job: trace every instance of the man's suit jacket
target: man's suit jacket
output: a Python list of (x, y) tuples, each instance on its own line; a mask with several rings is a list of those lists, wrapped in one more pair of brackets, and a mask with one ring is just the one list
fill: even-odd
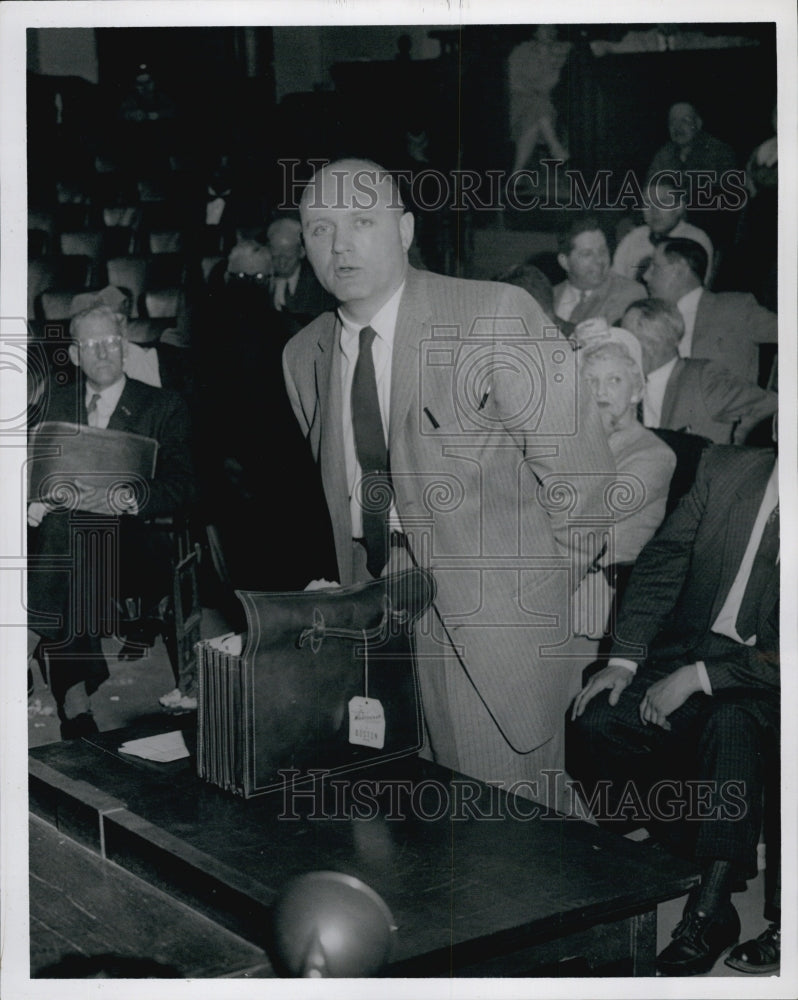
[[(614, 466), (592, 399), (581, 388), (570, 343), (554, 332), (533, 299), (518, 288), (494, 282), (464, 281), (409, 269), (398, 313), (392, 361), (389, 448), (396, 509), (418, 559), (433, 570), (437, 584), (436, 610), (463, 666), (506, 739), (516, 751), (525, 752), (540, 745), (559, 729), (567, 697), (560, 661), (543, 653), (568, 640), (568, 602), (592, 554), (586, 536), (594, 519), (606, 513), (603, 490), (614, 478)], [(295, 414), (320, 466), (334, 533), (341, 583), (352, 582), (352, 531), (342, 432), (341, 358), (338, 317), (326, 312), (289, 342), (283, 355), (286, 384)], [(420, 540), (427, 532), (428, 548)]]
[(705, 437), (717, 444), (730, 444), (733, 440), (744, 441), (746, 432), (778, 409), (778, 397), (774, 392), (762, 389), (751, 382), (742, 380), (717, 363), (701, 358), (678, 358), (667, 384), (663, 401), (660, 426), (672, 430), (685, 430), (690, 433)]
[[(592, 293), (583, 304), (578, 304), (567, 320), (575, 324), (592, 317), (603, 317), (610, 326), (616, 325), (630, 304), (647, 296), (646, 288), (641, 284), (611, 270), (603, 285)], [(569, 282), (564, 281), (554, 287), (554, 310), (559, 315), (559, 306)]]
[[(169, 390), (152, 387), (128, 377), (122, 393), (108, 424), (108, 429), (124, 431), (149, 437), (159, 441), (155, 478), (150, 481), (148, 495), (138, 514), (143, 518), (171, 515), (194, 501), (195, 485), (191, 454), (191, 438), (188, 408), (180, 397)], [(85, 425), (87, 421), (85, 402), (85, 383), (81, 377), (75, 383), (53, 389), (46, 408), (39, 418), (43, 421), (62, 421)]]
[(692, 358), (706, 358), (717, 361), (740, 378), (750, 382), (756, 382), (759, 366), (758, 344), (778, 342), (778, 323), (776, 314), (762, 307), (750, 293), (727, 292), (715, 293), (704, 290), (700, 297), (695, 320), (691, 352)]
[(779, 689), (778, 580), (777, 566), (757, 611), (757, 644), (747, 647), (711, 631), (739, 569), (775, 460), (771, 450), (733, 447), (707, 447), (699, 465), (694, 485), (656, 535), (642, 551), (632, 572), (618, 619), (612, 654), (643, 663), (647, 657), (674, 662), (674, 666), (704, 660), (713, 692), (728, 688)]

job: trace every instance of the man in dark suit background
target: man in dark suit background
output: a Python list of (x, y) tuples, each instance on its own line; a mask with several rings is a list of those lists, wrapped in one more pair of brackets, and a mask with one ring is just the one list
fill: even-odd
[[(124, 375), (126, 344), (123, 318), (108, 306), (99, 305), (79, 313), (71, 322), (70, 358), (82, 374), (76, 383), (51, 389), (40, 419), (126, 432), (153, 439), (159, 443), (154, 477), (117, 484), (110, 514), (107, 490), (92, 486), (91, 475), (74, 478), (72, 509), (66, 509), (50, 496), (33, 498), (28, 507), (28, 522), (31, 529), (28, 605), (32, 616), (31, 626), (44, 640), (39, 649), (40, 662), (45, 661), (65, 739), (97, 731), (90, 709), (90, 696), (109, 675), (97, 630), (83, 629), (92, 607), (107, 607), (112, 597), (140, 596), (147, 610), (170, 590), (171, 556), (168, 539), (145, 524), (147, 519), (174, 514), (194, 501), (195, 486), (191, 457), (189, 415), (185, 402), (172, 391), (152, 387)], [(77, 557), (76, 521), (88, 514), (91, 528), (119, 540), (95, 562)], [(71, 560), (67, 572), (57, 561), (67, 557)], [(109, 593), (116, 576), (119, 581), (119, 593)]]
[(459, 280), (414, 269), (407, 263), (415, 224), (390, 176), (373, 162), (344, 159), (319, 171), (306, 189), (300, 206), (306, 251), (320, 281), (340, 301), (337, 313), (324, 313), (289, 342), (283, 355), (286, 385), (299, 424), (319, 465), (334, 532), (340, 583), (347, 585), (416, 562), (432, 570), (438, 587), (435, 607), (416, 631), (421, 697), (429, 740), (426, 753), (438, 763), (535, 798), (546, 796), (544, 770), (562, 768), (563, 714), (571, 695), (574, 664), (559, 655), (570, 636), (569, 601), (590, 560), (590, 529), (570, 530), (572, 515), (584, 526), (603, 513), (605, 488), (614, 478), (614, 464), (592, 400), (580, 387), (571, 347), (525, 291), (502, 283)]
[(631, 304), (620, 324), (632, 333), (640, 343), (646, 380), (643, 398), (643, 422), (647, 427), (686, 431), (706, 438), (717, 444), (745, 443), (751, 430), (778, 409), (777, 393), (759, 387), (753, 380), (745, 380), (725, 367), (723, 363), (705, 358), (679, 356), (679, 345), (684, 335), (684, 321), (676, 306), (661, 299), (649, 298)]
[[(671, 943), (657, 959), (662, 974), (687, 975), (709, 971), (725, 947), (735, 942), (741, 926), (730, 893), (741, 881), (755, 876), (765, 777), (773, 774), (772, 760), (778, 757), (780, 682), (779, 665), (778, 466), (771, 450), (716, 446), (703, 453), (693, 488), (638, 557), (624, 597), (608, 664), (589, 680), (574, 702), (568, 740), (570, 770), (595, 791), (604, 782), (608, 800), (595, 800), (594, 813), (599, 820), (634, 818), (674, 837), (678, 833), (703, 866), (702, 883), (691, 895)], [(689, 781), (697, 782), (706, 790), (701, 802), (688, 796)], [(780, 901), (776, 895), (768, 899), (767, 918), (776, 919)], [(777, 869), (778, 844), (768, 844), (768, 853)], [(595, 697), (606, 690), (610, 698)]]
[(282, 217), (272, 222), (267, 231), (267, 245), (272, 257), (273, 267), (271, 293), (273, 308), (282, 315), (288, 337), (292, 335), (321, 313), (335, 307), (334, 299), (322, 288), (305, 256), (302, 240), (301, 225), (298, 220), (290, 217)]
[(676, 305), (683, 317), (685, 329), (679, 348), (681, 356), (689, 358), (707, 358), (719, 363), (741, 379), (756, 382), (759, 369), (759, 344), (777, 344), (778, 338), (777, 315), (762, 307), (749, 292), (711, 292), (702, 286), (709, 259), (703, 246), (691, 239), (671, 238), (658, 245), (643, 276), (649, 295)]

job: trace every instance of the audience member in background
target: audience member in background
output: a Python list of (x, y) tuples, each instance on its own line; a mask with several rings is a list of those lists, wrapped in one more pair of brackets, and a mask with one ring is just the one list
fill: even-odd
[(643, 361), (640, 343), (628, 330), (618, 328), (600, 329), (599, 324), (593, 324), (587, 337), (583, 328), (577, 328), (574, 335), (583, 344), (579, 359), (581, 376), (593, 393), (619, 478), (634, 499), (623, 504), (614, 523), (614, 540), (611, 549), (602, 560), (602, 564), (632, 563), (664, 519), (670, 482), (676, 465), (676, 455), (660, 438), (640, 422), (636, 413), (644, 391)]
[(283, 313), (287, 334), (291, 336), (321, 313), (334, 307), (334, 300), (321, 286), (306, 259), (302, 239), (301, 224), (297, 219), (286, 217), (273, 221), (267, 231), (267, 245), (272, 257), (273, 271), (271, 286), (272, 303), (276, 311)]
[(623, 317), (622, 325), (640, 341), (646, 383), (643, 398), (643, 421), (646, 426), (682, 430), (705, 437), (718, 444), (744, 443), (749, 430), (778, 409), (778, 395), (742, 379), (715, 361), (704, 358), (685, 358), (679, 356), (679, 347), (684, 335), (684, 321), (676, 305), (656, 298), (633, 303)]
[[(111, 515), (105, 491), (92, 488), (90, 474), (74, 478), (75, 509), (92, 513), (94, 531), (106, 524), (119, 540), (119, 548), (98, 546), (99, 565), (94, 559), (78, 560), (72, 542), (73, 512), (48, 496), (33, 498), (28, 507), (28, 524), (36, 531), (31, 535), (28, 604), (32, 615), (46, 615), (59, 624), (30, 625), (43, 639), (37, 658), (48, 666), (49, 682), (57, 707), (63, 739), (98, 731), (91, 713), (90, 696), (109, 675), (100, 642), (101, 631), (86, 625), (99, 608), (111, 613), (110, 602), (131, 597), (141, 600), (142, 618), (154, 619), (160, 600), (171, 592), (171, 547), (165, 533), (147, 527), (147, 518), (172, 515), (193, 502), (195, 495), (188, 408), (176, 393), (146, 385), (125, 375), (122, 365), (127, 348), (122, 318), (109, 307), (100, 304), (78, 314), (71, 322), (70, 359), (82, 372), (77, 383), (52, 388), (42, 418), (141, 435), (158, 441), (155, 475), (142, 490), (138, 482), (118, 494), (115, 506), (127, 512)], [(66, 573), (57, 563), (72, 556), (72, 570)], [(119, 580), (119, 592), (110, 594), (107, 589), (114, 577)]]
[(725, 171), (735, 169), (736, 157), (731, 147), (704, 131), (702, 120), (693, 105), (685, 102), (680, 102), (671, 106), (668, 113), (668, 124), (669, 140), (654, 155), (647, 173), (649, 179), (661, 172), (713, 172), (717, 177)]
[[(678, 853), (687, 853), (702, 865), (701, 884), (690, 893), (682, 919), (656, 963), (663, 975), (691, 975), (709, 972), (725, 948), (737, 941), (741, 925), (730, 895), (757, 874), (757, 847), (763, 820), (763, 793), (776, 775), (780, 729), (778, 464), (771, 450), (709, 447), (701, 459), (693, 488), (638, 557), (625, 593), (608, 665), (592, 676), (574, 702), (568, 738), (568, 770), (597, 793), (593, 810), (596, 819), (623, 827), (622, 803), (641, 803), (636, 819)], [(729, 960), (741, 958), (745, 972), (773, 971), (779, 959), (779, 924), (773, 924), (759, 940), (737, 948)], [(779, 896), (768, 900), (767, 919), (778, 920)], [(690, 786), (706, 789), (701, 802), (690, 796)], [(734, 803), (725, 797), (734, 789)]]
[(650, 184), (646, 190), (643, 211), (644, 225), (634, 228), (623, 237), (619, 243), (613, 259), (613, 271), (639, 282), (650, 263), (655, 247), (667, 238), (676, 237), (694, 240), (703, 246), (707, 254), (708, 269), (704, 282), (711, 277), (713, 264), (713, 248), (709, 237), (699, 228), (685, 221), (686, 208), (684, 191), (678, 187), (673, 180), (663, 179)]
[[(736, 169), (736, 157), (731, 147), (703, 130), (703, 123), (694, 106), (680, 101), (670, 108), (668, 116), (668, 128), (670, 140), (657, 151), (650, 165), (646, 177), (647, 181), (664, 171), (675, 175), (680, 186), (691, 193), (688, 205), (693, 221), (709, 234), (719, 258), (732, 242), (737, 222), (737, 211), (728, 204), (725, 196), (723, 175)], [(742, 185), (743, 178), (740, 170), (737, 187)], [(700, 190), (701, 205), (697, 204)]]
[[(301, 589), (311, 578), (332, 578), (332, 536), (318, 475), (293, 416), (282, 377), (281, 354), (289, 332), (271, 303), (272, 258), (268, 248), (251, 239), (236, 243), (209, 291), (198, 352), (197, 416), (198, 434), (204, 449), (198, 458), (203, 479), (203, 499), (207, 502), (206, 519), (218, 527), (232, 587), (271, 591)], [(284, 559), (285, 539), (290, 539), (291, 559)]]
[(568, 337), (573, 330), (573, 324), (561, 319), (555, 315), (554, 306), (553, 287), (546, 274), (531, 262), (528, 262), (517, 266), (495, 280), (514, 285), (524, 289), (534, 298), (545, 314)]
[(558, 236), (559, 251), (557, 259), (568, 278), (554, 287), (554, 309), (557, 317), (575, 324), (589, 318), (602, 317), (610, 327), (621, 317), (629, 304), (644, 295), (644, 286), (610, 270), (611, 259), (606, 237), (598, 216), (580, 212)]
[(131, 323), (132, 296), (129, 290), (107, 285), (104, 289), (94, 292), (81, 293), (73, 298), (70, 307), (70, 317), (98, 305), (108, 306), (121, 320), (120, 326), (127, 342), (124, 360), (124, 371), (126, 375), (151, 386), (173, 390), (190, 402), (193, 390), (192, 359), (187, 349), (171, 343), (163, 343), (150, 329), (145, 332), (146, 339), (139, 343), (130, 338), (138, 333), (134, 331), (136, 324)]
[(702, 276), (706, 273), (707, 257), (704, 248), (693, 240), (669, 239), (657, 246), (644, 278), (649, 294), (676, 305), (684, 320), (684, 334), (679, 346), (679, 355), (690, 358), (707, 358), (718, 362), (742, 380), (756, 382), (759, 369), (759, 344), (776, 344), (778, 339), (777, 316), (761, 306), (750, 293), (727, 292), (713, 293), (702, 287)]
[(158, 89), (152, 74), (146, 65), (142, 64), (138, 69), (131, 92), (124, 98), (119, 107), (119, 116), (122, 120), (136, 122), (165, 120), (174, 118), (178, 112), (174, 101), (167, 95)]

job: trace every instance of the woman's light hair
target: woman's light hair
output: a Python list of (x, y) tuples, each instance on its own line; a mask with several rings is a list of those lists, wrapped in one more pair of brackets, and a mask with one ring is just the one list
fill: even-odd
[(582, 376), (586, 378), (588, 374), (588, 370), (592, 363), (605, 360), (618, 362), (624, 364), (629, 370), (633, 383), (635, 393), (641, 393), (644, 387), (644, 378), (639, 366), (624, 345), (616, 342), (604, 342), (593, 345), (586, 345), (582, 352), (580, 360), (580, 369)]

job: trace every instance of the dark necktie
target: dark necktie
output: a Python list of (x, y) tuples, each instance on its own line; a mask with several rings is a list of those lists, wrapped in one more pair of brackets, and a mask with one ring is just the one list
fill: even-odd
[(750, 573), (735, 624), (736, 632), (745, 641), (756, 634), (761, 600), (776, 570), (776, 562), (779, 550), (779, 509), (778, 504), (768, 517)]
[(388, 454), (383, 431), (372, 352), (372, 346), (376, 333), (371, 327), (364, 327), (359, 334), (359, 353), (354, 372), (351, 394), (351, 409), (356, 455), (361, 468), (362, 477), (360, 485), (364, 540), (367, 552), (367, 567), (372, 576), (378, 577), (388, 559), (388, 514), (393, 498), (388, 468)]
[(655, 247), (667, 240), (671, 238), (669, 234), (656, 233), (651, 231), (648, 238), (651, 244)]
[(99, 393), (94, 393), (91, 398), (87, 406), (87, 423), (91, 426), (97, 426), (93, 421), (93, 416), (96, 414), (98, 403), (101, 397)]

